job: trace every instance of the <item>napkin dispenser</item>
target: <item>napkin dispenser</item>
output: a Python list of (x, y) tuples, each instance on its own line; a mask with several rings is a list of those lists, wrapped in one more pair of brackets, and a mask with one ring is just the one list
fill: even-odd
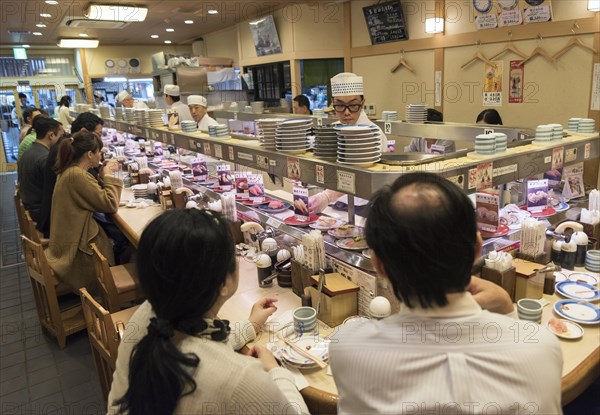
[(545, 280), (545, 274), (537, 271), (541, 268), (539, 264), (521, 259), (516, 259), (512, 261), (516, 271), (516, 277), (514, 295), (514, 301), (516, 302), (523, 298), (542, 299)]
[[(350, 280), (338, 273), (327, 273), (321, 295), (319, 311), (317, 318), (329, 326), (334, 327), (342, 324), (345, 319), (358, 313), (358, 292), (360, 287)], [(317, 288), (320, 276), (314, 274), (311, 278), (312, 285), (306, 289), (310, 295), (313, 307), (318, 303), (319, 295)]]

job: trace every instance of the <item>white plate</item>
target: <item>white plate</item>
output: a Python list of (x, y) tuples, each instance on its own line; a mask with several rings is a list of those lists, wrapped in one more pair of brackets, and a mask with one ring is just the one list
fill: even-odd
[(336, 245), (341, 248), (351, 250), (357, 251), (361, 251), (365, 250), (367, 246), (366, 243), (366, 239), (363, 239), (364, 243), (359, 246), (358, 247), (351, 244), (351, 243), (355, 243), (354, 239), (352, 238), (346, 238), (344, 239), (340, 239), (336, 240)]
[(582, 324), (596, 324), (600, 322), (600, 308), (588, 302), (568, 299), (570, 300), (561, 300), (556, 302), (553, 307), (554, 311), (563, 318)]
[(337, 163), (356, 167), (366, 168), (371, 167), (376, 164), (379, 160), (377, 160), (369, 162), (349, 162), (337, 160)]
[[(302, 348), (312, 355), (319, 358), (324, 361), (327, 361), (329, 357), (329, 340), (330, 339), (318, 336), (318, 332), (314, 332), (310, 333), (295, 333), (288, 337), (288, 341), (292, 342), (297, 346)], [(287, 362), (300, 367), (305, 368), (318, 367), (317, 363), (301, 355), (295, 351), (289, 346), (285, 345), (280, 351), (281, 353), (281, 357)]]
[(558, 331), (555, 331), (549, 321), (546, 328), (550, 331), (558, 337), (566, 339), (577, 339), (582, 337), (584, 333), (584, 329), (582, 327), (575, 323), (565, 319), (558, 319), (566, 325), (567, 331), (563, 333), (559, 333)]
[(329, 235), (335, 237), (333, 238), (341, 239), (359, 235), (363, 234), (364, 230), (364, 228), (357, 226), (351, 225), (347, 225), (348, 227), (352, 227), (350, 233), (351, 234), (345, 234), (341, 235), (337, 229), (338, 228), (330, 229), (328, 232)]
[(362, 254), (366, 257), (370, 259), (371, 257), (371, 253), (370, 249), (367, 249), (363, 250)]
[(592, 285), (578, 281), (569, 280), (569, 281), (558, 282), (555, 286), (556, 291), (561, 295), (565, 297), (577, 300), (592, 301), (597, 301), (600, 297), (600, 293), (596, 287)]
[(310, 228), (318, 230), (325, 231), (336, 228), (345, 224), (345, 222), (341, 220), (335, 220), (331, 225), (327, 225), (322, 222), (318, 221), (309, 225)]
[(562, 282), (568, 280), (568, 279), (564, 273), (557, 271), (555, 271), (554, 274), (556, 283)]
[(344, 125), (338, 124), (333, 127), (336, 130), (350, 133), (355, 132), (360, 132), (377, 131), (379, 130), (377, 126), (369, 124)]
[(577, 281), (586, 283), (592, 285), (597, 285), (599, 281), (598, 277), (595, 276), (587, 273), (575, 272), (577, 273), (572, 273), (568, 276), (568, 280), (573, 281)]

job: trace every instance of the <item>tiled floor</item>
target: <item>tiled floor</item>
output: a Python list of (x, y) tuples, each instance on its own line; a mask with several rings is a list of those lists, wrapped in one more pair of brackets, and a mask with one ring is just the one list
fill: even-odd
[[(60, 350), (55, 339), (42, 333), (37, 317), (31, 288), (22, 259), (18, 239), (19, 234), (13, 200), (15, 174), (0, 175), (0, 216), (1, 244), (0, 267), (0, 415), (47, 415), (56, 414), (75, 415), (80, 414), (89, 415), (104, 414), (105, 410), (86, 332), (82, 332), (68, 337), (65, 350)], [(578, 398), (565, 408), (565, 415), (600, 415), (600, 378)]]

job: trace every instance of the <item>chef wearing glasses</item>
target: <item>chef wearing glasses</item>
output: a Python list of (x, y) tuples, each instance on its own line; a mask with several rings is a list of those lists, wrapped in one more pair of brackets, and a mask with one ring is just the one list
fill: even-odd
[[(364, 106), (365, 102), (364, 95), (363, 78), (353, 73), (343, 72), (331, 78), (331, 87), (333, 100), (332, 105), (340, 124), (349, 125), (365, 124), (375, 126), (379, 131), (382, 138), (382, 152), (387, 151), (387, 138), (381, 129), (371, 122), (364, 111)], [(312, 213), (318, 213), (322, 211), (330, 204), (335, 202), (345, 194), (332, 190), (325, 190), (309, 198), (309, 208)], [(367, 204), (369, 202), (363, 199), (355, 198), (355, 205), (357, 208), (357, 214), (360, 210), (359, 207)]]

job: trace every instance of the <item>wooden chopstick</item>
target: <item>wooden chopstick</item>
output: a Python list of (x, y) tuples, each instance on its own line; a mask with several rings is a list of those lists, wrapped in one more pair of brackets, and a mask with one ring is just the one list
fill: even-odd
[(321, 368), (326, 368), (328, 364), (319, 358), (311, 354), (307, 351), (298, 346), (284, 337), (278, 335), (279, 339), (281, 340), (295, 351), (300, 354), (304, 357), (313, 361)]

